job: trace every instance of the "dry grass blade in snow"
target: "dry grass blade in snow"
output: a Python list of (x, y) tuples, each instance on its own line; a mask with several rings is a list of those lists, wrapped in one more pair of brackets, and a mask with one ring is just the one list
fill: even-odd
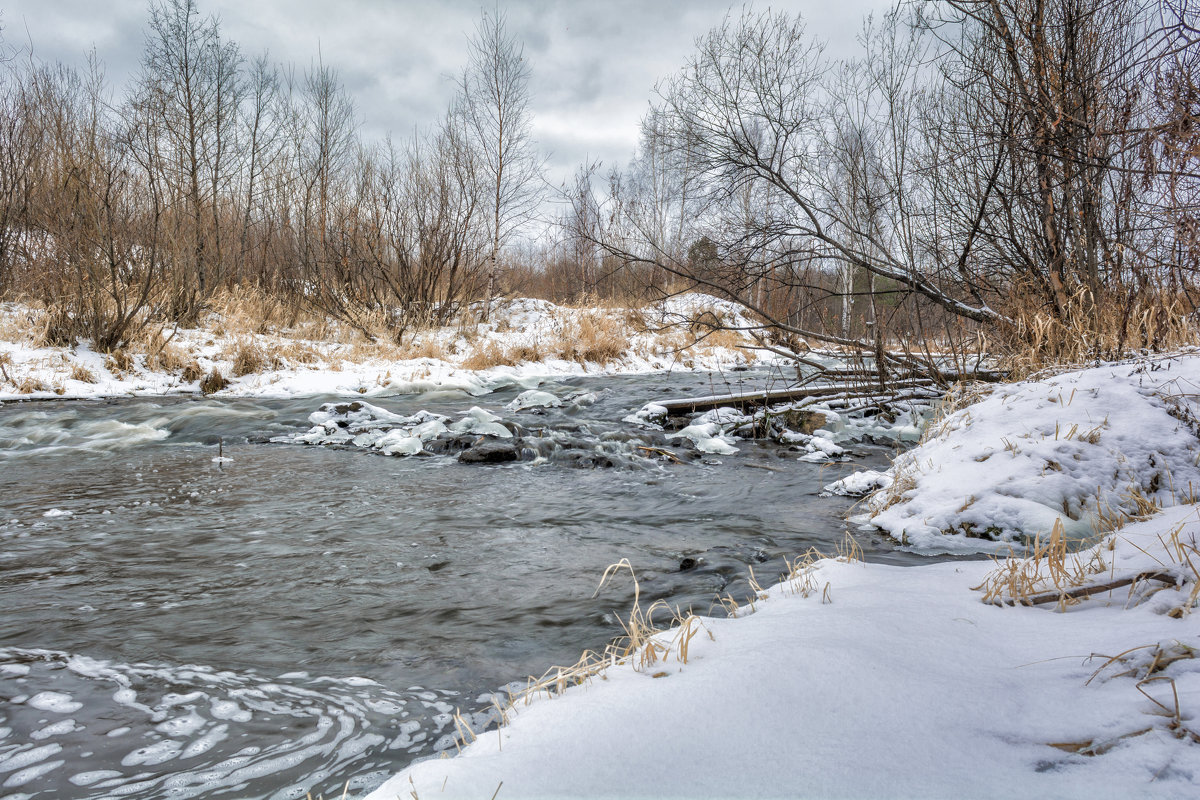
[(1127, 605), (1142, 604), (1164, 589), (1187, 590), (1187, 594), (1162, 612), (1177, 618), (1189, 615), (1200, 597), (1200, 552), (1194, 534), (1186, 535), (1182, 523), (1154, 540), (1113, 534), (1083, 552), (1068, 553), (1066, 537), (1061, 526), (1055, 526), (1048, 541), (1036, 539), (1029, 557), (1012, 556), (997, 562), (995, 568), (975, 590), (983, 592), (983, 601), (995, 605), (1041, 605), (1053, 603), (1060, 609), (1120, 589), (1128, 589)]
[[(527, 702), (539, 694), (554, 696), (562, 693), (567, 687), (580, 684), (618, 664), (631, 663), (634, 669), (640, 671), (667, 661), (673, 655), (679, 664), (688, 664), (690, 643), (704, 626), (702, 620), (691, 612), (671, 611), (663, 601), (657, 601), (644, 610), (640, 602), (640, 584), (628, 559), (623, 559), (605, 570), (597, 590), (596, 595), (620, 572), (628, 571), (633, 581), (634, 595), (632, 606), (627, 616), (615, 615), (626, 634), (607, 646), (602, 654), (586, 650), (577, 663), (568, 667), (553, 667), (539, 678), (531, 678), (525, 690), (516, 700)], [(660, 627), (653, 618), (657, 612), (670, 613), (671, 619), (667, 627)], [(667, 673), (656, 673), (655, 678)]]

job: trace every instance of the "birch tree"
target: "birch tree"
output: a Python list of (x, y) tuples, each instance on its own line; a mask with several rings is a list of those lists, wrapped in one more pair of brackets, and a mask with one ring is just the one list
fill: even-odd
[(485, 12), (468, 44), (468, 64), (458, 80), (459, 97), (456, 110), (478, 154), (479, 174), (487, 189), (490, 248), (487, 275), (485, 319), (495, 292), (500, 252), (515, 232), (530, 220), (542, 198), (544, 162), (532, 137), (529, 88), (530, 70), (521, 42), (509, 31), (504, 14)]

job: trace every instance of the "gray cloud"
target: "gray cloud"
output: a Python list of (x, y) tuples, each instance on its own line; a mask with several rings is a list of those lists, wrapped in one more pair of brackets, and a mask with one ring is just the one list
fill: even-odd
[[(645, 111), (655, 83), (680, 68), (701, 35), (724, 19), (730, 0), (566, 2), (515, 0), (500, 5), (512, 30), (521, 37), (533, 74), (531, 90), (536, 133), (541, 145), (551, 152), (549, 164), (554, 181), (565, 180), (585, 157), (623, 165), (635, 147), (638, 121)], [(198, 0), (201, 12), (219, 15), (225, 37), (237, 41), (248, 57), (268, 50), (273, 59), (304, 69), (319, 58), (338, 69), (357, 102), (366, 137), (407, 136), (414, 126), (434, 123), (453, 95), (453, 78), (465, 63), (468, 38), (485, 4), (472, 0), (411, 1), (398, 0)], [(0, 0), (5, 41), (19, 45), (31, 40), (38, 58), (78, 63), (94, 45), (116, 87), (125, 86), (136, 71), (143, 44), (147, 5), (141, 0)], [(830, 41), (830, 55), (851, 54), (865, 12), (887, 8), (885, 0), (795, 0), (771, 3), (771, 9), (803, 14), (812, 33)]]

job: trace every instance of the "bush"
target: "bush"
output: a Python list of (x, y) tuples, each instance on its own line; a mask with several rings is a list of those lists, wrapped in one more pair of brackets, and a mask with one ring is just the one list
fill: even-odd
[(200, 384), (200, 389), (203, 394), (208, 395), (216, 393), (227, 387), (230, 383), (215, 366), (204, 378)]

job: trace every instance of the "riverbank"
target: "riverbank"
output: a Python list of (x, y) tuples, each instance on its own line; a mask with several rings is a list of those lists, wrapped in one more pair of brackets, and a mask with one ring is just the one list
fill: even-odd
[(407, 335), (401, 344), (381, 338), (374, 342), (329, 320), (261, 322), (260, 298), (231, 300), (208, 314), (197, 329), (154, 328), (125, 350), (109, 354), (96, 353), (85, 340), (70, 346), (48, 344), (46, 311), (14, 303), (0, 304), (0, 401), (56, 398), (71, 399), (178, 394), (213, 394), (219, 397), (284, 397), (322, 394), (383, 396), (446, 388), (482, 394), (497, 386), (541, 376), (610, 373), (628, 374), (661, 370), (722, 370), (775, 362), (775, 356), (756, 348), (754, 340), (740, 328), (750, 327), (740, 310), (727, 302), (701, 294), (687, 294), (637, 309), (559, 306), (542, 300), (516, 299), (497, 306), (487, 323), (470, 318), (453, 325)]
[[(507, 726), (483, 733), (454, 758), (419, 761), (368, 796), (372, 800), (402, 797), (836, 797), (1183, 796), (1200, 787), (1200, 658), (1200, 625), (1194, 612), (1200, 592), (1200, 509), (1191, 502), (1197, 446), (1192, 416), (1200, 393), (1200, 356), (1188, 354), (1064, 373), (996, 388), (990, 395), (968, 397), (882, 479), (858, 484), (882, 486), (867, 507), (892, 534), (928, 551), (1011, 548), (1016, 535), (1041, 536), (1032, 558), (931, 564), (911, 569), (824, 559), (765, 592), (745, 619), (702, 619), (696, 635), (664, 634), (671, 653), (652, 665), (633, 657), (553, 699), (541, 695), (512, 708)], [(1120, 527), (1075, 556), (1066, 544), (1085, 522)], [(974, 507), (1021, 510), (993, 527), (962, 516)]]

